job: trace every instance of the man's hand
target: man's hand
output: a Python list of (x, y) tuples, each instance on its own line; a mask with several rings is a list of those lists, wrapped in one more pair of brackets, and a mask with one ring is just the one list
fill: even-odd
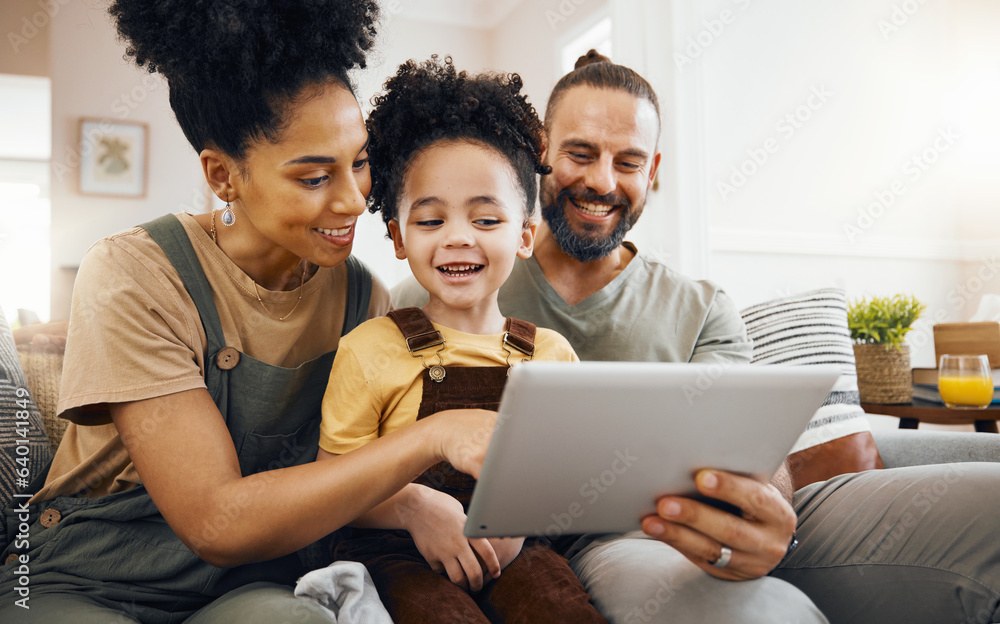
[[(779, 564), (784, 556), (796, 526), (796, 515), (791, 506), (773, 485), (760, 483), (752, 479), (720, 471), (704, 470), (696, 475), (696, 486), (701, 494), (733, 504), (742, 509), (745, 515), (741, 518), (696, 500), (682, 497), (664, 497), (657, 502), (657, 514), (642, 519), (642, 531), (675, 548), (691, 561), (713, 576), (730, 580), (746, 580), (764, 576)], [(731, 562), (723, 569), (710, 565), (719, 559), (723, 545), (732, 550)]]
[[(434, 571), (447, 574), (450, 580), (464, 589), (480, 592), (486, 580), (500, 576), (502, 566), (492, 544), (486, 539), (469, 539), (462, 534), (466, 517), (461, 503), (447, 494), (428, 489), (419, 506), (407, 520), (406, 526), (417, 548)], [(505, 558), (510, 554), (505, 552)]]

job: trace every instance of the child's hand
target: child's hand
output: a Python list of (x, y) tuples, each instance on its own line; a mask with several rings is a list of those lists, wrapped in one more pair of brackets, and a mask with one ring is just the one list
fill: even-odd
[(464, 589), (480, 591), (484, 584), (484, 574), (493, 579), (500, 575), (501, 566), (493, 547), (487, 539), (469, 539), (462, 534), (466, 517), (461, 503), (449, 495), (428, 488), (421, 498), (421, 504), (407, 519), (407, 528), (417, 548), (434, 571), (447, 574), (450, 580)]
[[(497, 556), (501, 569), (506, 568), (518, 555), (523, 547), (525, 537), (511, 537), (509, 538), (488, 538), (487, 541), (492, 545), (493, 549)], [(487, 573), (485, 566), (484, 573)]]

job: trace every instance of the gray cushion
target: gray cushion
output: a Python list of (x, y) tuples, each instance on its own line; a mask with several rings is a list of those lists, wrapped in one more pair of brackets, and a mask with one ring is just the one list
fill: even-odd
[(904, 429), (874, 430), (873, 435), (886, 468), (892, 468), (942, 463), (967, 462), (1000, 462), (1000, 435), (984, 433), (958, 432)]

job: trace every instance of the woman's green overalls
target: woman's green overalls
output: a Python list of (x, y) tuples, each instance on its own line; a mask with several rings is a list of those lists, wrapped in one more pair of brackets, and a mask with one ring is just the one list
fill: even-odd
[[(227, 591), (259, 580), (291, 585), (304, 571), (298, 553), (270, 561), (220, 569), (203, 561), (178, 539), (156, 508), (143, 486), (128, 491), (96, 498), (62, 496), (30, 506), (30, 550), (17, 549), (14, 538), (21, 523), (16, 508), (3, 510), (6, 536), (3, 562), (16, 552), (29, 555), (31, 600), (42, 597), (48, 592), (81, 592), (107, 606), (116, 605), (142, 622), (177, 622)], [(206, 385), (232, 436), (243, 475), (301, 464), (316, 459), (321, 402), (335, 353), (331, 352), (293, 369), (268, 365), (226, 345), (209, 284), (181, 223), (171, 214), (142, 226), (164, 251), (180, 275), (199, 312), (207, 336)], [(372, 276), (358, 260), (348, 257), (349, 286), (343, 335), (367, 318)], [(201, 541), (206, 543), (225, 532), (236, 516), (253, 511), (234, 501), (230, 508), (207, 524)], [(0, 599), (4, 608), (18, 597), (13, 591), (19, 582), (16, 563), (0, 566)]]

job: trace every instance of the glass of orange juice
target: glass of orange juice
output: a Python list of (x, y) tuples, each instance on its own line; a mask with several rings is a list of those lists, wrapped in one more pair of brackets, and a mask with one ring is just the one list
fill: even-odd
[(993, 383), (989, 361), (986, 355), (971, 356), (967, 355), (942, 355), (939, 365), (938, 380), (938, 391), (947, 408), (960, 409), (984, 409), (989, 406), (993, 398)]

